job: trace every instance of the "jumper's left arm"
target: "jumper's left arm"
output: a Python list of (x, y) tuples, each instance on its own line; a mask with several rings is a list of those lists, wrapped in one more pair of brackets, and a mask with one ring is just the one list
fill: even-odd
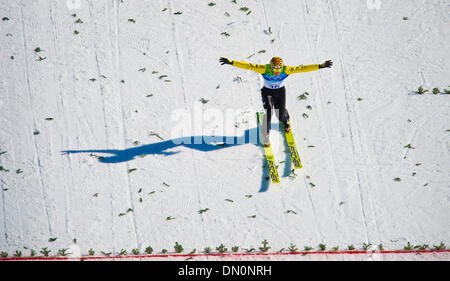
[(328, 60), (321, 64), (306, 65), (294, 66), (286, 66), (286, 74), (291, 75), (289, 74), (300, 73), (309, 72), (318, 70), (324, 68), (330, 68), (333, 64), (334, 63), (330, 60)]

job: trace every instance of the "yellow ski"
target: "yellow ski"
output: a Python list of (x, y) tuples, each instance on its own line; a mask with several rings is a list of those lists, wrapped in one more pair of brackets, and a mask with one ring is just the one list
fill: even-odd
[[(271, 146), (272, 145), (266, 146), (262, 144), (264, 148), (266, 159), (268, 165), (269, 173), (271, 179), (273, 183), (280, 183), (280, 179), (277, 170), (273, 153)], [(258, 126), (261, 127), (264, 113), (260, 112), (257, 112), (257, 114)]]
[(275, 163), (274, 157), (271, 146), (266, 146), (262, 145), (264, 146), (265, 153), (269, 171), (270, 176), (273, 183), (280, 183), (279, 175), (278, 174)]
[[(289, 149), (290, 156), (295, 168), (299, 169), (303, 167), (302, 166), (301, 160), (298, 153), (294, 138), (292, 132), (292, 126), (288, 133), (284, 130), (285, 134), (286, 141)], [(283, 128), (284, 129), (284, 125)]]

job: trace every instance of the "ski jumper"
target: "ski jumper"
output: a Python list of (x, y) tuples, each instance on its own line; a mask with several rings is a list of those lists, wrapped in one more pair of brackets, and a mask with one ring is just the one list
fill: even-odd
[(272, 71), (270, 64), (262, 65), (247, 63), (248, 62), (233, 61), (232, 65), (236, 67), (257, 72), (263, 76), (264, 80), (264, 86), (261, 90), (261, 94), (264, 108), (266, 112), (263, 127), (267, 129), (266, 132), (268, 134), (271, 127), (272, 108), (274, 108), (277, 117), (279, 121), (285, 124), (289, 121), (289, 114), (285, 106), (286, 104), (286, 90), (284, 86), (284, 80), (291, 74), (307, 72), (319, 70), (319, 64), (294, 66), (283, 66), (281, 73), (277, 76)]

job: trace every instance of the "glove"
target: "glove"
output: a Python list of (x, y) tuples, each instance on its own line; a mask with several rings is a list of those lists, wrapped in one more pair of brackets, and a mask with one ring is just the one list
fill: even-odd
[(322, 65), (321, 63), (319, 66), (319, 69), (324, 68), (330, 68), (333, 64), (334, 63), (330, 60), (325, 61)]
[(222, 56), (219, 60), (221, 64), (222, 65), (223, 65), (227, 64), (232, 65), (232, 61), (231, 61), (228, 59), (223, 57)]

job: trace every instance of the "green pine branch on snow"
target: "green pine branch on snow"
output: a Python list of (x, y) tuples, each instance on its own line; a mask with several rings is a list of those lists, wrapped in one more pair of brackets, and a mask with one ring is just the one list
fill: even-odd
[[(444, 94), (450, 94), (450, 90), (448, 89), (444, 89), (443, 93), (439, 88), (436, 87), (432, 89), (431, 93), (435, 95)], [(423, 86), (419, 86), (419, 87), (415, 93), (419, 95), (422, 95), (430, 91), (423, 88)], [(449, 87), (450, 89), (450, 86)]]
[(64, 256), (65, 256), (69, 253), (67, 253), (68, 249), (66, 248), (62, 248), (64, 249), (59, 249), (57, 253), (57, 255)]
[(0, 166), (0, 171), (8, 172), (10, 171), (2, 166)]
[(421, 251), (429, 249), (429, 245), (425, 244), (421, 245), (418, 245), (414, 246), (414, 249), (421, 250)]
[(304, 92), (304, 93), (298, 96), (297, 99), (300, 100), (306, 100), (308, 98), (309, 94), (308, 92)]
[(408, 242), (406, 246), (405, 246), (403, 250), (408, 251), (412, 250), (412, 246), (410, 242)]
[(228, 249), (224, 246), (226, 245), (220, 244), (217, 248), (216, 246), (216, 250), (220, 253), (224, 253), (227, 252)]
[(176, 241), (174, 248), (175, 252), (178, 253), (182, 253), (184, 250), (182, 246), (182, 245), (177, 242)]
[(438, 245), (433, 245), (433, 249), (436, 250), (445, 250), (446, 248), (445, 244), (442, 242)]
[(151, 131), (150, 132), (149, 136), (155, 136), (161, 140), (163, 140), (165, 139), (161, 137), (158, 133)]
[(413, 149), (415, 149), (415, 147), (412, 147), (411, 144), (408, 144), (404, 146), (404, 148)]
[(243, 249), (247, 252), (245, 253), (250, 253), (255, 251), (255, 248), (251, 248), (249, 249)]
[(368, 250), (372, 245), (371, 243), (366, 243), (368, 244), (364, 243), (363, 242), (363, 246), (362, 246), (364, 250)]
[(416, 92), (417, 94), (422, 95), (427, 92), (429, 92), (429, 90), (425, 90), (422, 86), (419, 86), (418, 90)]
[(258, 248), (260, 249), (259, 250), (263, 252), (267, 252), (271, 247), (267, 247), (268, 243), (268, 242), (269, 241), (265, 240), (261, 242), (263, 246)]
[(291, 243), (289, 247), (288, 246), (288, 250), (292, 253), (297, 252), (298, 250), (298, 249), (295, 244)]
[(319, 246), (320, 250), (325, 251), (326, 249), (326, 244), (320, 243)]
[(153, 248), (151, 246), (147, 246), (149, 247), (146, 247), (145, 252), (148, 254), (152, 254), (153, 252)]
[(51, 251), (50, 249), (49, 251), (47, 247), (45, 247), (41, 249), (40, 253), (41, 253), (46, 257), (48, 257)]
[(288, 177), (291, 178), (296, 178), (298, 175), (295, 173), (295, 169), (292, 169)]
[(205, 104), (209, 102), (209, 100), (202, 98), (199, 100), (202, 104)]

